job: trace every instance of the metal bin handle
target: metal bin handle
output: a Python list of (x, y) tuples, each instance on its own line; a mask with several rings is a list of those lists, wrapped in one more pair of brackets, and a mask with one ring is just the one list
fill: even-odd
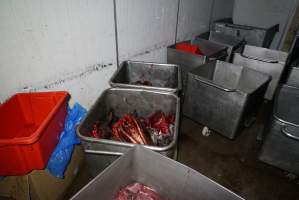
[(294, 135), (286, 130), (286, 125), (285, 125), (281, 127), (281, 131), (285, 136), (295, 140), (299, 141), (299, 137)]
[(85, 150), (84, 149), (85, 153), (94, 154), (107, 155), (116, 156), (120, 156), (124, 154), (120, 152), (116, 152), (104, 151), (90, 150)]
[(225, 26), (233, 28), (236, 28), (246, 30), (253, 30), (253, 27), (241, 25), (233, 24), (225, 24)]
[(245, 58), (250, 59), (252, 59), (264, 62), (271, 63), (278, 63), (278, 61), (276, 60), (272, 60), (264, 59), (256, 57), (244, 55), (242, 52), (240, 55)]
[(221, 86), (216, 85), (207, 81), (202, 80), (195, 77), (194, 78), (194, 79), (201, 82), (205, 84), (216, 88), (226, 92), (234, 92), (237, 90), (235, 89), (231, 89), (225, 88)]

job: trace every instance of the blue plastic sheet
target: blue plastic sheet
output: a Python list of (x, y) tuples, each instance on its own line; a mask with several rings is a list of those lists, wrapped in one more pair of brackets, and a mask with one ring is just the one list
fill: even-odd
[(59, 178), (64, 178), (64, 173), (67, 166), (71, 158), (74, 147), (74, 145), (79, 144), (80, 144), (80, 140), (76, 134), (76, 127), (82, 119), (86, 114), (86, 111), (80, 104), (76, 103), (75, 104), (72, 108), (68, 108), (68, 111), (67, 116), (65, 120), (64, 130), (61, 134), (59, 141), (59, 142), (53, 152), (48, 162), (47, 168), (51, 174)]

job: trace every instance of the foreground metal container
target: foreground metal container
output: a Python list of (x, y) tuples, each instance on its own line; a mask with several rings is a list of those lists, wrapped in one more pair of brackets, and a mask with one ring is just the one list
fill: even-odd
[(137, 89), (111, 88), (104, 91), (89, 111), (86, 117), (77, 128), (77, 134), (81, 140), (83, 146), (86, 153), (113, 155), (121, 155), (129, 149), (135, 146), (134, 144), (115, 141), (114, 140), (98, 139), (89, 136), (92, 126), (96, 121), (105, 117), (109, 111), (113, 110), (115, 116), (120, 117), (127, 112), (136, 113), (140, 116), (145, 117), (158, 110), (160, 110), (166, 113), (174, 113), (176, 118), (175, 123), (174, 134), (172, 142), (168, 145), (163, 147), (151, 146), (145, 146), (145, 147), (158, 152), (169, 157), (175, 157), (178, 136), (180, 112), (180, 99), (175, 95), (170, 93)]
[(276, 90), (281, 78), (284, 71), (288, 54), (285, 52), (274, 50), (246, 45), (242, 54), (237, 53), (234, 55), (233, 62), (235, 64), (247, 67), (270, 75), (272, 79), (266, 92), (265, 97), (266, 99), (271, 100)]
[(186, 88), (188, 73), (189, 71), (205, 63), (215, 60), (220, 59), (225, 60), (227, 56), (227, 47), (216, 43), (214, 42), (199, 38), (195, 40), (191, 41), (187, 41), (185, 42), (189, 42), (194, 45), (197, 45), (202, 52), (203, 52), (204, 56), (190, 53), (175, 49), (175, 45), (173, 45), (168, 47), (167, 52), (167, 62), (172, 64), (176, 64), (180, 66), (182, 74), (183, 92)]
[(240, 37), (245, 39), (246, 43), (250, 45), (262, 47), (269, 48), (275, 35), (279, 30), (279, 24), (277, 24), (267, 28), (263, 28), (244, 25), (236, 24), (234, 24), (232, 19), (230, 18), (225, 18), (227, 19), (218, 20), (214, 22), (214, 28), (213, 26), (214, 31), (228, 35), (230, 35)]
[(227, 62), (231, 62), (233, 55), (233, 53), (237, 52), (240, 53), (242, 52), (245, 45), (245, 40), (240, 37), (233, 36), (231, 35), (227, 35), (219, 32), (211, 31), (210, 30), (209, 39), (209, 40), (220, 44), (225, 46), (228, 48), (227, 51), (228, 56), (227, 56), (226, 60)]
[(184, 114), (188, 117), (218, 132), (224, 136), (233, 139), (246, 120), (249, 120), (256, 115), (257, 110), (263, 101), (263, 97), (270, 79), (268, 75), (259, 72), (248, 68), (221, 61), (216, 61), (201, 66), (189, 72), (188, 85), (183, 110)]
[[(164, 91), (168, 92), (177, 93), (181, 88), (181, 74), (180, 69), (178, 65), (170, 64), (163, 64), (144, 62), (128, 61), (124, 61), (120, 66), (111, 78), (110, 80), (110, 84), (112, 87), (127, 88), (138, 88), (151, 90)], [(139, 85), (133, 83), (137, 81), (150, 81), (153, 86)]]
[(192, 199), (209, 200), (219, 199), (224, 200), (241, 200), (244, 199), (215, 182), (192, 169), (175, 161), (147, 149), (137, 146), (128, 152), (117, 160), (82, 189), (74, 196), (73, 195), (72, 200), (93, 200), (95, 199), (110, 200), (114, 199), (118, 191), (129, 184), (136, 182), (142, 183), (156, 190), (162, 197), (174, 200)]
[(299, 106), (298, 102), (299, 96), (299, 88), (283, 85), (280, 89), (276, 97), (274, 105), (274, 109), (273, 113), (272, 118), (268, 126), (266, 134), (267, 134), (263, 144), (259, 158), (262, 161), (295, 174), (299, 175)]
[(299, 87), (299, 68), (297, 67), (292, 67), (287, 79), (286, 84), (291, 86), (298, 87)]

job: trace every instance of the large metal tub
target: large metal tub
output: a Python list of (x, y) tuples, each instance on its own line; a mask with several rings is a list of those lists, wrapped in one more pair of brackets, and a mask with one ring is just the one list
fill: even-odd
[[(127, 88), (138, 88), (151, 90), (164, 91), (168, 92), (177, 93), (181, 88), (181, 74), (180, 69), (178, 65), (170, 64), (163, 64), (144, 62), (128, 61), (124, 61), (120, 66), (111, 78), (110, 80), (110, 84), (112, 87)], [(150, 81), (152, 84), (152, 86), (138, 85), (132, 83), (137, 81)]]
[(213, 23), (213, 30), (227, 35), (230, 35), (239, 37), (244, 38), (247, 44), (255, 46), (269, 48), (275, 35), (279, 30), (279, 24), (277, 24), (267, 28), (256, 27), (244, 25), (236, 24), (234, 24), (232, 19), (230, 18), (225, 18), (227, 19), (218, 20)]
[(243, 38), (230, 35), (227, 35), (220, 32), (210, 31), (209, 38), (209, 40), (220, 44), (226, 46), (227, 46), (227, 53), (228, 55), (226, 59), (227, 62), (231, 62), (233, 54), (236, 52), (240, 53), (242, 52), (246, 42), (245, 41)]
[(140, 116), (145, 117), (158, 110), (160, 110), (168, 114), (170, 112), (174, 113), (176, 117), (173, 140), (169, 145), (163, 147), (151, 146), (145, 146), (145, 147), (158, 152), (169, 157), (175, 157), (177, 144), (179, 126), (180, 110), (180, 99), (175, 95), (171, 93), (162, 92), (139, 89), (111, 88), (104, 91), (91, 108), (85, 118), (77, 128), (77, 134), (81, 140), (86, 153), (113, 155), (121, 155), (129, 149), (136, 145), (132, 144), (112, 140), (100, 139), (89, 137), (89, 134), (95, 121), (104, 117), (111, 110), (113, 110), (115, 115), (119, 117), (128, 112), (134, 113), (135, 112)]
[(214, 42), (199, 38), (195, 40), (190, 41), (186, 41), (184, 42), (189, 42), (194, 45), (197, 45), (202, 52), (203, 52), (204, 56), (190, 53), (175, 49), (175, 45), (173, 45), (168, 47), (167, 52), (167, 63), (176, 64), (180, 66), (181, 68), (182, 75), (183, 91), (185, 91), (187, 82), (188, 72), (196, 67), (208, 62), (219, 59), (225, 60), (227, 56), (227, 47), (216, 43)]
[(263, 144), (259, 158), (262, 161), (269, 164), (285, 170), (295, 174), (299, 175), (299, 103), (298, 105), (299, 97), (299, 88), (283, 85), (279, 90), (276, 97), (274, 104), (274, 108), (272, 118), (269, 124), (267, 124), (268, 128), (267, 134)]
[(279, 83), (285, 67), (288, 54), (285, 52), (258, 47), (247, 45), (246, 44), (244, 50), (242, 54), (237, 53), (234, 55), (233, 62), (235, 64), (251, 68), (258, 71), (265, 73), (271, 76), (273, 78), (272, 79), (266, 92), (265, 97), (266, 99), (270, 100), (272, 99), (275, 92)]
[(233, 139), (242, 127), (246, 120), (249, 120), (256, 115), (257, 110), (263, 101), (263, 97), (270, 79), (268, 75), (262, 73), (248, 68), (221, 61), (217, 61), (215, 62), (207, 63), (189, 72), (187, 93), (186, 93), (183, 111), (186, 116), (218, 132), (224, 136)]
[(286, 81), (286, 84), (291, 86), (298, 87), (299, 87), (299, 68), (297, 67), (292, 67), (290, 70), (289, 74)]
[(173, 200), (193, 199), (206, 200), (241, 200), (244, 199), (215, 182), (192, 169), (175, 161), (147, 149), (137, 146), (121, 157), (95, 178), (75, 195), (70, 199), (75, 200), (92, 200), (96, 199), (107, 200), (112, 200), (120, 189), (134, 182), (140, 182), (154, 189), (163, 197)]

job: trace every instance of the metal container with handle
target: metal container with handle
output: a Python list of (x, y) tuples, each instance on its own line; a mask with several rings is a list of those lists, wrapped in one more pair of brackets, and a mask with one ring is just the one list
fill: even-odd
[[(162, 64), (145, 62), (129, 61), (124, 61), (120, 66), (111, 78), (110, 80), (110, 84), (112, 87), (127, 88), (139, 88), (143, 89), (170, 92), (178, 94), (181, 89), (181, 74), (179, 65), (169, 64)], [(142, 85), (142, 82), (146, 82), (146, 83)], [(147, 82), (150, 85), (146, 85)]]
[(195, 45), (200, 49), (203, 54), (203, 55), (188, 53), (190, 52), (186, 52), (176, 49), (176, 45), (169, 46), (167, 49), (167, 63), (180, 65), (181, 69), (182, 75), (183, 90), (183, 92), (186, 88), (188, 73), (189, 71), (203, 64), (211, 61), (220, 59), (225, 60), (227, 56), (227, 47), (216, 43), (211, 41), (200, 38), (195, 39), (197, 40), (188, 41), (184, 41), (194, 45)]
[(215, 61), (203, 65), (189, 72), (188, 85), (183, 110), (184, 115), (216, 131), (229, 139), (234, 139), (240, 129), (248, 121), (252, 119), (256, 114), (257, 110), (263, 101), (263, 97), (269, 82), (271, 78), (267, 75), (251, 69), (221, 61)]
[(285, 52), (258, 47), (247, 45), (246, 44), (243, 53), (235, 53), (233, 60), (233, 63), (239, 65), (247, 67), (267, 74), (271, 76), (272, 78), (265, 95), (266, 99), (270, 100), (272, 99), (284, 71), (288, 54)]
[(180, 163), (170, 159), (157, 153), (144, 148), (140, 146), (136, 146), (118, 159), (71, 198), (73, 200), (92, 200), (96, 199), (111, 200), (115, 198), (119, 190), (126, 186), (135, 182), (141, 183), (154, 189), (161, 197), (173, 200), (193, 199), (208, 200), (214, 200), (218, 199), (225, 200), (242, 200), (243, 198), (194, 170)]
[(228, 35), (236, 36), (242, 38), (244, 38), (247, 44), (255, 46), (269, 48), (275, 35), (279, 30), (279, 24), (274, 25), (266, 28), (256, 27), (246, 25), (234, 24), (232, 19), (231, 18), (228, 18), (224, 19), (218, 20), (214, 22), (213, 29), (214, 31)]
[(158, 110), (162, 111), (166, 114), (172, 113), (175, 114), (175, 121), (173, 137), (170, 143), (166, 146), (150, 146), (146, 145), (145, 147), (169, 157), (175, 158), (177, 143), (179, 126), (180, 110), (180, 98), (171, 93), (158, 91), (152, 91), (141, 89), (111, 88), (104, 91), (91, 108), (85, 118), (77, 128), (77, 134), (81, 140), (83, 146), (86, 153), (117, 156), (121, 155), (129, 149), (135, 146), (135, 144), (128, 143), (105, 139), (99, 139), (91, 137), (90, 135), (93, 125), (97, 120), (102, 119), (113, 109), (114, 116), (121, 117), (126, 113), (135, 113), (141, 117), (146, 117)]
[(245, 42), (244, 38), (234, 36), (230, 35), (222, 34), (224, 33), (214, 31), (210, 31), (209, 36), (209, 40), (220, 44), (228, 47), (227, 52), (228, 55), (226, 59), (227, 62), (231, 62), (233, 54), (236, 52), (240, 53), (242, 52), (246, 42)]
[(282, 169), (295, 174), (299, 175), (299, 103), (299, 88), (285, 85), (282, 85), (277, 94), (276, 98), (275, 98), (273, 114), (270, 122), (267, 124), (266, 135), (259, 157), (260, 160), (264, 162)]

